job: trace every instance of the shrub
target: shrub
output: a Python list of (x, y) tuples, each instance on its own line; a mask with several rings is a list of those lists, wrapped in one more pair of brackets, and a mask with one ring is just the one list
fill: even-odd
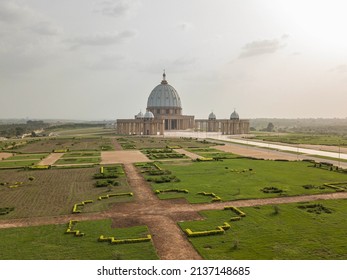
[(33, 181), (35, 178), (32, 176), (31, 175), (28, 179), (31, 181)]
[(262, 189), (261, 190), (262, 192), (267, 193), (281, 193), (284, 191), (276, 187), (271, 186), (269, 187), (265, 187)]
[(227, 206), (223, 208), (225, 209), (223, 210), (230, 210), (234, 212), (236, 214), (241, 217), (245, 217), (247, 215), (239, 209), (233, 206)]
[(210, 235), (224, 234), (226, 230), (230, 229), (230, 225), (229, 224), (225, 222), (222, 226), (217, 226), (217, 228), (215, 230), (201, 231), (194, 232), (190, 229), (189, 228), (184, 230), (186, 234), (190, 237), (211, 236)]

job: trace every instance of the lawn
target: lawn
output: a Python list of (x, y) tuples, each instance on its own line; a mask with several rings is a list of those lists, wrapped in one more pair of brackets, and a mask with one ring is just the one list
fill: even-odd
[[(98, 197), (116, 193), (130, 192), (130, 188), (124, 174), (118, 173), (117, 178), (113, 179), (119, 183), (104, 187), (96, 187), (97, 179), (93, 178), (94, 174), (100, 174), (100, 168), (95, 167), (93, 168), (63, 169), (55, 169), (30, 171), (22, 170), (6, 170), (0, 171), (0, 207), (14, 207), (15, 210), (6, 215), (1, 215), (0, 219), (6, 219), (41, 216), (50, 216), (67, 214), (71, 214), (74, 204), (87, 200), (93, 200), (93, 202), (82, 207), (81, 212), (95, 212), (107, 209), (111, 204), (126, 201), (131, 201), (133, 197), (112, 197), (108, 199), (98, 200)], [(23, 182), (18, 187), (12, 188), (8, 187), (16, 184), (16, 182)], [(28, 178), (34, 177), (32, 181)]]
[(74, 228), (86, 234), (82, 237), (77, 237), (71, 234), (64, 234), (67, 228), (67, 224), (50, 225), (20, 228), (0, 229), (0, 239), (7, 242), (1, 242), (0, 249), (0, 259), (21, 260), (28, 260), (32, 259), (41, 260), (110, 260), (116, 259), (133, 260), (145, 259), (143, 260), (159, 259), (151, 242), (129, 244), (112, 245), (107, 242), (97, 242), (100, 235), (117, 237), (117, 239), (146, 237), (148, 233), (147, 227), (142, 226), (127, 228), (111, 228), (111, 220), (101, 220), (99, 221), (86, 221), (77, 223)]
[(323, 134), (319, 135), (315, 134), (296, 134), (284, 134), (262, 135), (258, 135), (252, 138), (253, 139), (268, 141), (285, 143), (292, 144), (307, 144), (320, 145), (343, 146), (347, 146), (347, 136), (339, 135), (331, 135)]
[(215, 145), (214, 143), (209, 141), (203, 140), (198, 140), (195, 138), (172, 138), (156, 137), (158, 138), (152, 137), (144, 137), (134, 136), (132, 137), (123, 137), (117, 138), (118, 143), (122, 144), (123, 149), (135, 149), (166, 148), (200, 148), (207, 147)]
[[(201, 213), (207, 220), (179, 223), (182, 229), (188, 228), (194, 231), (209, 230), (214, 229), (227, 221), (232, 227), (222, 235), (189, 238), (193, 245), (205, 259), (249, 259), (261, 260), (284, 259), (319, 259), (326, 260), (347, 259), (347, 225), (346, 221), (347, 205), (347, 200), (329, 200), (327, 201), (317, 201), (309, 203), (301, 203), (278, 205), (276, 211), (274, 206), (267, 206), (240, 208), (247, 215), (239, 221), (229, 222), (230, 218), (235, 215), (230, 210), (208, 211)], [(320, 204), (331, 211), (330, 214), (323, 212), (319, 214), (298, 208), (314, 204)]]
[(23, 167), (30, 166), (39, 162), (41, 160), (39, 159), (32, 159), (30, 160), (13, 160), (15, 161), (8, 160), (4, 160), (0, 161), (0, 168), (19, 168)]
[(16, 155), (11, 157), (5, 160), (25, 160), (38, 159), (42, 159), (44, 158), (49, 154), (45, 153), (43, 154), (16, 154)]
[[(201, 203), (211, 201), (211, 197), (196, 194), (199, 192), (213, 192), (224, 201), (257, 198), (263, 198), (283, 196), (290, 196), (334, 192), (334, 190), (328, 187), (323, 187), (323, 183), (336, 182), (347, 182), (347, 173), (341, 173), (313, 167), (313, 164), (306, 162), (289, 162), (277, 161), (255, 160), (243, 158), (244, 159), (228, 159), (221, 161), (198, 162), (186, 163), (158, 163), (159, 168), (170, 172), (169, 176), (176, 176), (175, 182), (163, 183), (151, 183), (154, 190), (159, 190), (176, 188), (189, 190), (189, 194), (175, 193), (170, 193), (158, 194), (161, 199), (183, 197), (192, 203)], [(264, 188), (270, 188), (272, 187), (277, 188), (277, 192), (265, 192)], [(144, 176), (148, 179), (148, 174), (144, 172)], [(308, 184), (311, 188), (303, 188)]]
[(27, 153), (38, 153), (51, 152), (55, 150), (83, 151), (98, 151), (113, 150), (112, 144), (109, 138), (98, 137), (86, 138), (80, 138), (74, 137), (72, 138), (59, 138), (43, 139), (31, 142), (24, 146), (16, 148), (16, 151)]
[(78, 157), (74, 158), (62, 158), (57, 161), (54, 164), (56, 165), (71, 164), (75, 164), (92, 163), (99, 163), (100, 161), (100, 157), (89, 157), (91, 158), (85, 157)]
[(65, 153), (62, 157), (62, 158), (66, 158), (81, 157), (100, 157), (101, 153), (99, 152), (94, 152), (90, 151), (92, 152), (75, 152)]

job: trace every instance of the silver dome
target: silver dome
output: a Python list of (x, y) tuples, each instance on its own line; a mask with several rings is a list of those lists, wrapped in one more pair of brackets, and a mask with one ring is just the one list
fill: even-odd
[(211, 112), (208, 117), (209, 120), (216, 120), (216, 115), (212, 112)]
[(239, 115), (234, 109), (234, 111), (230, 116), (230, 120), (239, 120)]
[(147, 108), (182, 108), (180, 98), (176, 90), (170, 85), (168, 83), (165, 78), (166, 78), (165, 72), (163, 75), (163, 79), (161, 83), (153, 89), (149, 97), (148, 96)]
[(144, 118), (147, 119), (153, 119), (154, 117), (153, 113), (150, 111), (148, 109), (144, 115)]

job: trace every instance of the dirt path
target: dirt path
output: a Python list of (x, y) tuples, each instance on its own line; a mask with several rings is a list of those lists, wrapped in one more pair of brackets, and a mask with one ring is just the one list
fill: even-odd
[(118, 143), (117, 139), (113, 137), (112, 139), (111, 137), (111, 143), (113, 144), (116, 151), (120, 151), (123, 150), (122, 146)]
[(0, 161), (4, 159), (6, 159), (12, 156), (14, 154), (10, 153), (0, 152)]
[(194, 153), (188, 151), (184, 149), (175, 149), (173, 150), (180, 154), (184, 154), (190, 158), (194, 160), (198, 158), (202, 158), (202, 157)]
[(125, 150), (121, 151), (109, 151), (101, 152), (101, 164), (108, 164), (125, 163), (123, 164), (142, 162), (147, 162), (151, 161), (144, 154), (137, 150)]
[(61, 158), (64, 154), (65, 153), (52, 153), (49, 155), (37, 164), (40, 165), (52, 165)]

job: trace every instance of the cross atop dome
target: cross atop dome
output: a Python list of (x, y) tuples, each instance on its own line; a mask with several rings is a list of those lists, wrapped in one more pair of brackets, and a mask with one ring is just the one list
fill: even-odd
[(162, 84), (168, 84), (167, 80), (166, 82), (166, 77), (165, 68), (163, 71), (163, 79), (161, 83)]

